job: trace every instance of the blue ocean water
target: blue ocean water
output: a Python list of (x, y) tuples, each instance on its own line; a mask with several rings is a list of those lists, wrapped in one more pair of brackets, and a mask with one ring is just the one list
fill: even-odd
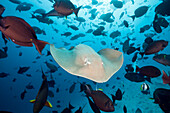
[[(0, 59), (0, 72), (10, 73), (6, 78), (0, 78), (0, 111), (10, 111), (14, 113), (33, 113), (33, 104), (28, 101), (34, 99), (35, 99), (39, 89), (43, 80), (42, 77), (41, 66), (47, 77), (48, 81), (55, 80), (55, 88), (49, 87), (49, 89), (54, 93), (54, 97), (48, 97), (48, 100), (53, 104), (53, 108), (44, 107), (40, 113), (52, 113), (52, 111), (58, 111), (59, 113), (68, 106), (70, 102), (75, 108), (71, 110), (74, 112), (80, 107), (86, 106), (83, 109), (83, 113), (93, 113), (84, 92), (80, 92), (80, 83), (87, 82), (86, 83), (91, 85), (93, 89), (100, 88), (104, 90), (102, 91), (111, 98), (111, 94), (115, 94), (118, 88), (123, 92), (125, 92), (121, 101), (116, 101), (115, 106), (115, 113), (123, 113), (123, 107), (125, 104), (128, 113), (135, 113), (136, 109), (140, 108), (143, 113), (163, 113), (158, 104), (153, 104), (154, 101), (149, 99), (153, 97), (153, 92), (158, 88), (164, 88), (169, 89), (169, 85), (163, 84), (162, 75), (152, 79), (152, 83), (145, 81), (150, 87), (150, 94), (143, 94), (140, 88), (143, 82), (132, 82), (126, 79), (124, 76), (126, 74), (125, 67), (128, 64), (132, 64), (132, 58), (134, 53), (130, 55), (124, 54), (124, 63), (120, 70), (115, 74), (107, 82), (94, 84), (92, 81), (84, 78), (75, 76), (70, 74), (61, 68), (54, 60), (51, 56), (46, 56), (48, 50), (50, 50), (50, 46), (48, 45), (44, 48), (41, 56), (38, 52), (35, 47), (23, 47), (17, 48), (17, 45), (10, 41), (5, 45), (1, 35), (0, 36), (0, 50), (3, 47), (8, 47), (8, 52), (7, 50), (8, 57)], [(75, 20), (75, 14), (70, 15), (66, 18), (48, 17), (54, 21), (54, 23), (49, 25), (44, 23), (39, 22), (35, 19), (31, 18), (31, 14), (37, 9), (44, 9), (47, 13), (52, 9), (53, 3), (47, 0), (22, 0), (22, 2), (26, 2), (33, 5), (30, 10), (19, 12), (16, 8), (18, 4), (14, 4), (8, 0), (1, 0), (0, 3), (6, 8), (2, 16), (16, 16), (23, 19), (32, 26), (36, 26), (42, 29), (46, 32), (47, 35), (37, 34), (38, 39), (54, 44), (56, 48), (64, 47), (68, 49), (73, 46), (83, 43), (93, 48), (96, 52), (105, 48), (119, 48), (118, 50), (122, 52), (123, 43), (127, 38), (128, 35), (130, 39), (130, 44), (134, 43), (134, 47), (141, 47), (147, 35), (156, 34), (151, 38), (154, 40), (163, 40), (170, 41), (169, 37), (170, 35), (170, 27), (164, 28), (163, 29), (162, 33), (156, 33), (152, 27), (143, 33), (139, 32), (141, 27), (145, 25), (151, 25), (154, 19), (155, 13), (154, 11), (156, 6), (163, 2), (160, 0), (135, 0), (133, 5), (131, 0), (122, 0), (123, 4), (123, 7), (119, 9), (110, 4), (111, 0), (98, 0), (98, 4), (102, 1), (101, 5), (92, 5), (92, 0), (70, 0), (76, 7), (83, 6), (78, 13), (78, 17), (82, 17), (86, 20), (79, 25), (79, 22)], [(99, 25), (105, 27), (106, 36), (96, 36), (91, 33), (86, 33), (87, 30), (91, 29), (95, 30), (96, 28), (93, 24), (97, 25), (104, 20), (99, 19), (101, 15), (111, 12), (115, 18), (113, 23), (105, 22), (107, 25)], [(149, 59), (144, 59), (136, 61), (136, 65), (140, 67), (150, 65), (154, 66), (166, 72), (170, 72), (170, 68), (154, 61), (152, 58), (155, 55), (148, 55)], [(141, 17), (137, 18), (133, 21), (130, 16), (134, 15), (134, 10), (141, 6), (149, 6), (147, 13)], [(51, 74), (49, 69), (45, 63), (46, 61), (53, 64), (58, 67), (58, 71)], [(89, 11), (96, 8), (98, 13), (99, 12), (94, 20), (90, 19)], [(19, 74), (17, 73), (20, 67), (31, 67), (28, 71), (23, 74)], [(112, 32), (117, 30), (121, 32), (121, 35), (113, 39), (109, 36)], [(80, 32), (86, 35), (75, 40), (69, 40), (75, 35), (79, 34)], [(158, 53), (163, 53), (170, 54), (170, 47), (169, 45), (163, 50)], [(68, 27), (66, 23), (77, 26), (80, 29), (76, 31)], [(76, 83), (73, 93), (69, 93), (69, 89), (73, 83)], [(66, 32), (71, 32), (73, 35), (66, 37), (60, 35)], [(20, 95), (25, 89), (27, 92), (23, 100), (21, 99)], [(124, 25), (120, 26), (125, 19), (129, 25), (128, 29)], [(34, 87), (34, 89), (27, 89), (26, 87), (30, 82)], [(120, 19), (119, 18), (122, 12), (125, 12), (124, 16)], [(88, 5), (92, 7), (91, 9), (83, 8)], [(170, 17), (166, 16), (165, 19), (170, 21)], [(31, 77), (26, 76), (26, 74), (31, 74)], [(20, 52), (22, 52), (22, 56), (18, 56)], [(100, 42), (105, 40), (106, 44)], [(64, 42), (68, 43), (70, 44), (66, 46)], [(54, 31), (54, 28), (58, 30), (58, 32)], [(35, 58), (39, 56), (39, 60)], [(59, 92), (55, 91), (59, 88)], [(12, 81), (16, 78), (15, 82)], [(34, 64), (33, 61), (37, 61)], [(118, 77), (121, 79), (116, 79)]]

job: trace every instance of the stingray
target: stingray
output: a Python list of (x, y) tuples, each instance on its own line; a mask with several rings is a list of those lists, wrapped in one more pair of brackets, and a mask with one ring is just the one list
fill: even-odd
[(55, 48), (55, 46), (54, 45), (50, 45), (50, 50), (51, 54), (56, 62), (65, 70), (69, 73), (74, 75), (86, 78), (96, 82), (101, 83), (108, 81), (121, 67), (123, 63), (123, 53), (116, 50), (107, 48), (105, 49), (100, 50), (98, 53), (93, 50), (92, 48), (88, 46), (83, 44), (80, 44), (68, 50), (65, 48)]

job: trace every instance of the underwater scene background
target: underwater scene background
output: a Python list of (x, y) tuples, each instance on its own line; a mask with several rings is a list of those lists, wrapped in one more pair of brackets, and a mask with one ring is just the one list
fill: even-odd
[[(142, 113), (136, 110), (139, 108), (143, 113), (164, 113), (158, 104), (154, 104), (153, 95), (154, 91), (158, 88), (163, 88), (168, 89), (170, 88), (168, 84), (163, 84), (162, 75), (162, 69), (169, 75), (170, 73), (170, 67), (157, 62), (153, 58), (154, 54), (146, 55), (143, 57), (138, 53), (136, 61), (132, 62), (135, 52), (131, 54), (124, 53), (123, 48), (128, 48), (129, 45), (136, 48), (140, 47), (141, 51), (146, 38), (150, 37), (154, 40), (161, 40), (170, 41), (170, 27), (162, 27), (162, 33), (157, 33), (153, 27), (153, 23), (155, 16), (155, 8), (164, 1), (160, 0), (122, 0), (123, 6), (119, 8), (114, 6), (111, 0), (69, 0), (77, 7), (81, 6), (77, 16), (82, 18), (80, 20), (76, 20), (77, 18), (74, 13), (66, 17), (48, 16), (49, 20), (45, 23), (40, 22), (31, 15), (40, 15), (32, 12), (38, 9), (44, 9), (46, 13), (53, 9), (51, 8), (55, 2), (52, 0), (20, 0), (22, 3), (24, 2), (32, 4), (30, 9), (23, 11), (15, 10), (20, 3), (13, 3), (18, 0), (0, 0), (0, 4), (5, 7), (5, 11), (3, 12), (2, 17), (11, 16), (19, 17), (23, 19), (32, 26), (40, 27), (39, 28), (44, 31), (40, 34), (38, 34), (38, 30), (35, 30), (38, 39), (55, 45), (56, 49), (63, 47), (68, 49), (79, 44), (84, 44), (89, 46), (97, 52), (102, 49), (109, 48), (116, 49), (121, 52), (123, 52), (124, 61), (122, 66), (107, 82), (101, 83), (96, 83), (90, 80), (70, 74), (58, 65), (49, 53), (50, 49), (50, 45), (47, 44), (42, 51), (42, 55), (35, 49), (35, 45), (32, 47), (19, 46), (10, 40), (5, 44), (1, 34), (0, 37), (0, 48), (2, 51), (4, 47), (7, 47), (7, 57), (0, 59), (0, 101), (1, 99), (0, 107), (0, 111), (9, 111), (13, 113), (32, 113), (34, 104), (29, 102), (30, 100), (35, 99), (43, 80), (42, 77), (41, 67), (47, 78), (49, 85), (48, 99), (54, 107), (51, 108), (44, 106), (40, 113), (61, 113), (65, 108), (69, 108), (69, 103), (76, 108), (70, 109), (73, 113), (81, 107), (83, 107), (83, 113), (93, 113), (88, 100), (84, 92), (80, 92), (81, 88), (80, 87), (82, 83), (90, 84), (94, 90), (101, 90), (110, 98), (112, 98), (111, 94), (114, 96), (119, 88), (123, 94), (121, 100), (116, 100), (114, 104), (115, 109), (114, 113)], [(161, 72), (160, 76), (151, 78), (151, 83), (146, 80), (139, 82), (134, 82), (125, 78), (126, 71), (125, 69), (128, 64), (133, 64), (134, 67), (153, 66), (157, 67)], [(140, 17), (131, 18), (137, 8), (142, 6), (147, 6), (148, 8), (147, 12)], [(149, 87), (149, 92), (145, 94), (141, 90), (141, 84), (146, 83)], [(168, 45), (162, 50), (157, 54), (170, 54), (170, 46)], [(56, 66), (58, 69), (51, 73), (48, 63)], [(105, 29), (97, 35), (93, 32), (101, 26)], [(29, 67), (27, 71), (20, 74), (18, 72), (21, 67)], [(102, 19), (101, 14), (112, 14), (108, 17), (110, 21)], [(146, 25), (150, 27), (142, 32), (141, 28)], [(170, 17), (163, 15), (169, 24)], [(8, 74), (3, 78), (2, 73)], [(47, 23), (52, 20), (54, 23)], [(72, 24), (77, 30), (71, 27)], [(128, 45), (124, 43), (128, 41)], [(127, 111), (126, 111), (124, 106), (126, 106)], [(104, 111), (100, 112), (104, 113)], [(166, 112), (170, 113), (170, 111)]]

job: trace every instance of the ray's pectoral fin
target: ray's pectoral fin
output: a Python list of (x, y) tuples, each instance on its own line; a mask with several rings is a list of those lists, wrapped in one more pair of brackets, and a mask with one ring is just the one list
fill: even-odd
[(52, 108), (52, 104), (47, 100), (45, 104), (45, 106)]
[(35, 103), (36, 100), (34, 99), (29, 101), (31, 103)]

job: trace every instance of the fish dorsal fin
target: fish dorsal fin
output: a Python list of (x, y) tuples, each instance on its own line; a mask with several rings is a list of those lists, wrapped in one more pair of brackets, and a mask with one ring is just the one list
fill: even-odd
[(52, 104), (47, 100), (45, 104), (45, 106), (52, 108)]
[(33, 37), (37, 39), (37, 35), (36, 37), (35, 32), (33, 28), (24, 20), (20, 18), (16, 17), (18, 19), (23, 22), (23, 23), (27, 25), (27, 27), (29, 27), (35, 37)]
[(35, 103), (36, 99), (32, 99), (34, 100), (30, 100), (30, 103)]

